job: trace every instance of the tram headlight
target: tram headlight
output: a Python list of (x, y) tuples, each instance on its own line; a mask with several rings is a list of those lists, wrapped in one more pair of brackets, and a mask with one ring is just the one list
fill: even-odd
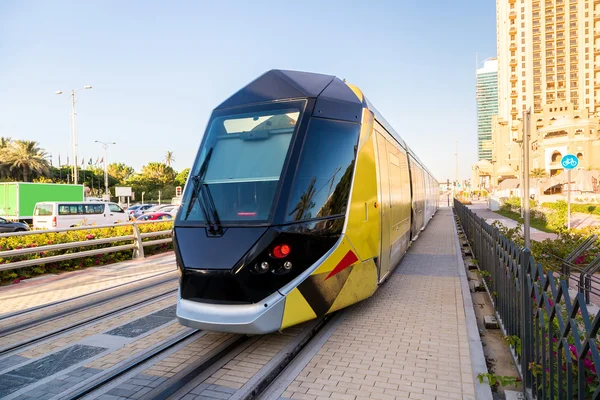
[(266, 261), (261, 262), (263, 263), (257, 263), (254, 268), (254, 272), (258, 274), (262, 274), (268, 272), (270, 268), (270, 266), (268, 262)]

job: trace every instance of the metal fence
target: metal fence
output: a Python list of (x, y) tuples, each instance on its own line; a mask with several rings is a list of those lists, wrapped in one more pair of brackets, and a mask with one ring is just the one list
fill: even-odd
[[(37, 236), (54, 233), (63, 233), (77, 231), (96, 231), (102, 229), (131, 226), (132, 230), (131, 234), (121, 235), (110, 237), (56, 244), (52, 244), (9, 250), (0, 250), (0, 259), (9, 259), (13, 257), (24, 256), (36, 254), (41, 257), (30, 259), (0, 264), (0, 271), (17, 269), (25, 267), (48, 264), (92, 256), (129, 250), (133, 250), (133, 258), (144, 258), (144, 247), (170, 243), (172, 240), (171, 229), (141, 233), (139, 226), (150, 224), (165, 223), (165, 221), (141, 221), (99, 226), (85, 226), (61, 229), (32, 231), (0, 234), (0, 238)], [(76, 251), (57, 255), (41, 256), (46, 253), (63, 250)], [(123, 243), (121, 244), (89, 250), (84, 249), (94, 246), (115, 243)], [(146, 240), (167, 235), (167, 238)]]
[(600, 399), (600, 357), (596, 337), (600, 324), (600, 314), (594, 316), (589, 313), (584, 294), (580, 292), (570, 293), (568, 280), (555, 276), (551, 271), (545, 272), (541, 264), (536, 262), (527, 248), (520, 247), (502, 235), (496, 227), (492, 227), (465, 206), (455, 199), (454, 209), (472, 249), (494, 307), (499, 324), (511, 348), (522, 379), (525, 396), (529, 399)]

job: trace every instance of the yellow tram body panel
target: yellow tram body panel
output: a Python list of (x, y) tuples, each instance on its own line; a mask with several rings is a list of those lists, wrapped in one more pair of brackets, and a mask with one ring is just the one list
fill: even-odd
[[(348, 208), (345, 235), (332, 252), (299, 286), (291, 291), (286, 297), (281, 329), (336, 311), (370, 297), (376, 291), (378, 284), (378, 272), (375, 260), (380, 254), (380, 218), (378, 204), (377, 165), (375, 150), (376, 145), (373, 130), (374, 117), (371, 111), (364, 107), (363, 111), (357, 158), (351, 195)], [(361, 90), (351, 86), (357, 97), (362, 98)]]

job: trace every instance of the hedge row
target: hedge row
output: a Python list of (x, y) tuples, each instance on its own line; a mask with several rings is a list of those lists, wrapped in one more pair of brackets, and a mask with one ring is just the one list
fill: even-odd
[[(33, 259), (41, 260), (37, 266), (0, 271), (0, 284), (18, 283), (20, 280), (47, 273), (56, 273), (81, 269), (93, 266), (104, 265), (129, 260), (133, 258), (133, 250), (100, 254), (95, 256), (78, 258), (60, 262), (44, 263), (43, 258), (51, 256), (65, 254), (129, 244), (131, 240), (122, 241), (106, 244), (92, 245), (73, 249), (42, 252), (22, 256), (2, 258), (2, 251), (27, 248), (32, 248), (49, 245), (93, 240), (112, 237), (133, 235), (133, 226), (120, 226), (118, 227), (60, 232), (48, 232), (24, 236), (0, 237), (0, 264), (8, 264), (19, 261)], [(173, 225), (172, 221), (137, 225), (142, 233), (163, 231), (172, 229)], [(172, 243), (150, 246), (144, 248), (145, 255), (152, 255), (172, 250)], [(145, 242), (169, 237), (170, 235), (162, 236), (144, 239)]]
[[(596, 205), (588, 204), (581, 204), (571, 203), (571, 212), (600, 215), (600, 206)], [(541, 204), (542, 206), (550, 209), (557, 209), (557, 203), (552, 203), (546, 202)]]

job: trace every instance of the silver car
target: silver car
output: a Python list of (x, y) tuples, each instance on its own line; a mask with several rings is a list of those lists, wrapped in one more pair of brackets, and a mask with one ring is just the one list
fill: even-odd
[(24, 223), (20, 222), (18, 222), (10, 221), (0, 217), (0, 233), (9, 233), (16, 232), (29, 231), (30, 229), (28, 225)]

